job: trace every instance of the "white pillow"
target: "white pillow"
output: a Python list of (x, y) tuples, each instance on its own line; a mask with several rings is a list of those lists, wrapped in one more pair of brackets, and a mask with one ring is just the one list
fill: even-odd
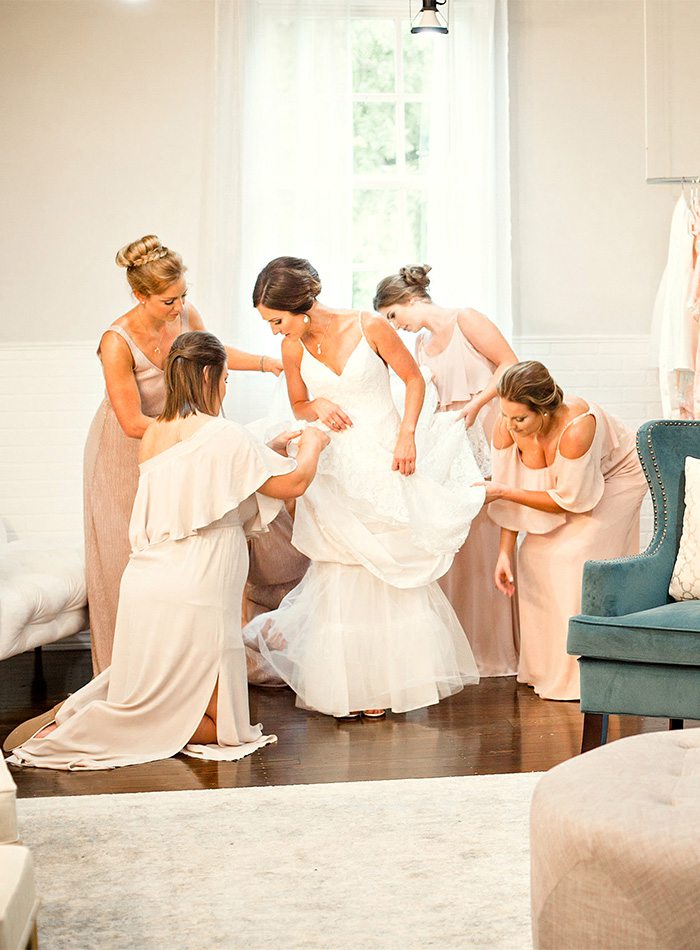
[(685, 465), (686, 484), (685, 491), (685, 508), (681, 541), (668, 592), (676, 601), (687, 600), (700, 600), (700, 458), (687, 457)]

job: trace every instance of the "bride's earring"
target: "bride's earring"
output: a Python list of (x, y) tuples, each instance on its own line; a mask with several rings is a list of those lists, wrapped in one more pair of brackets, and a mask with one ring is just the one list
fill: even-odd
[(304, 315), (303, 322), (307, 325), (309, 325), (311, 321), (310, 317), (308, 315)]

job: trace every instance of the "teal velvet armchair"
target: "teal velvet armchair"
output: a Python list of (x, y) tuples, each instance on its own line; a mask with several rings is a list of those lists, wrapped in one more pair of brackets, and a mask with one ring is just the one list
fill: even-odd
[(608, 714), (625, 714), (669, 718), (671, 728), (681, 728), (684, 719), (700, 719), (700, 601), (674, 602), (667, 593), (682, 531), (685, 484), (684, 468), (686, 456), (700, 457), (700, 421), (662, 420), (644, 423), (637, 433), (637, 449), (651, 490), (655, 523), (653, 538), (645, 552), (635, 557), (587, 562), (584, 568), (581, 613), (569, 620), (568, 653), (580, 656), (581, 710), (584, 715), (582, 752), (606, 741)]

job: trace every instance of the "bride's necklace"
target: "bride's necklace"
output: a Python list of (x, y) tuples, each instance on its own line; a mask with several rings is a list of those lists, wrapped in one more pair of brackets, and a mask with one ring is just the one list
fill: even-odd
[(331, 318), (329, 318), (326, 327), (320, 340), (318, 341), (316, 349), (317, 351), (317, 355), (320, 356), (322, 351), (322, 344), (325, 340), (331, 322)]

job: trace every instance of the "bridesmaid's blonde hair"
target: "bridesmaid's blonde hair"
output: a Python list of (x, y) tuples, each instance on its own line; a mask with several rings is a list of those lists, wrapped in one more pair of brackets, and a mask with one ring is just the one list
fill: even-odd
[(497, 384), (497, 395), (509, 401), (526, 405), (529, 409), (542, 415), (556, 412), (563, 403), (563, 392), (544, 365), (537, 361), (522, 361), (511, 366), (504, 372)]
[(397, 274), (386, 277), (379, 282), (372, 305), (376, 311), (392, 305), (406, 303), (413, 299), (432, 301), (428, 289), (430, 282), (429, 273), (431, 269), (430, 264), (403, 266)]
[(191, 331), (179, 335), (173, 342), (165, 363), (164, 372), (166, 395), (165, 407), (157, 420), (166, 421), (186, 417), (196, 412), (218, 415), (220, 408), (219, 384), (227, 362), (227, 354), (223, 345), (212, 333)]
[(127, 278), (132, 290), (145, 296), (161, 293), (182, 276), (186, 269), (179, 254), (162, 245), (160, 239), (154, 235), (147, 235), (125, 246), (116, 253), (115, 261), (118, 266), (126, 268)]

